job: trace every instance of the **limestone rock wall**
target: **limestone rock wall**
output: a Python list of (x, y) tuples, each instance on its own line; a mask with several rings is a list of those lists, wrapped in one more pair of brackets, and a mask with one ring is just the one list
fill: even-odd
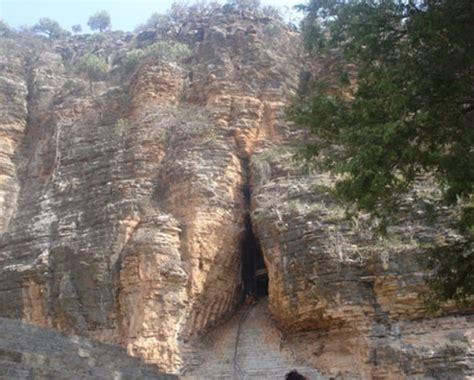
[(129, 379), (140, 379), (173, 380), (178, 378), (177, 376), (160, 374), (154, 366), (143, 364), (139, 359), (129, 357), (124, 349), (118, 347), (91, 341), (79, 336), (66, 336), (56, 331), (41, 328), (17, 321), (0, 318), (0, 379), (116, 379), (124, 378)]
[[(12, 122), (3, 129), (12, 135), (2, 165), (9, 174), (0, 187), (5, 200), (0, 248), (0, 315), (124, 346), (131, 355), (139, 356), (169, 372), (178, 372), (186, 364), (188, 343), (235, 310), (242, 298), (240, 244), (244, 229), (243, 219), (248, 210), (249, 158), (255, 146), (285, 133), (281, 107), (298, 83), (296, 35), (280, 23), (274, 25), (279, 35), (271, 35), (266, 28), (270, 22), (229, 13), (208, 19), (202, 41), (190, 46), (193, 54), (185, 64), (160, 60), (149, 60), (138, 66), (134, 73), (117, 80), (115, 76), (89, 87), (70, 65), (69, 55), (60, 41), (37, 52), (34, 60), (26, 60), (27, 49), (9, 64), (13, 75), (23, 78), (14, 89), (2, 88), (4, 96), (15, 96), (15, 102), (4, 106)], [(81, 38), (72, 48), (79, 54), (84, 43)]]
[(3, 41), (0, 45), (1, 56), (0, 59), (0, 70), (2, 74), (0, 78), (0, 113), (1, 117), (0, 128), (0, 233), (5, 231), (16, 209), (16, 205), (19, 189), (19, 181), (17, 171), (17, 166), (14, 160), (15, 153), (25, 131), (28, 111), (27, 106), (27, 93), (28, 95), (27, 76), (25, 70), (25, 57), (15, 48), (12, 41)]
[[(418, 295), (424, 286), (424, 273), (419, 259), (427, 247), (456, 238), (456, 231), (449, 225), (450, 215), (445, 212), (431, 227), (423, 223), (420, 216), (425, 210), (415, 205), (415, 213), (400, 212), (400, 222), (389, 229), (389, 238), (383, 238), (373, 233), (363, 215), (359, 219), (348, 220), (343, 209), (334, 199), (330, 192), (335, 179), (326, 173), (307, 174), (298, 162), (293, 161), (294, 148), (281, 146), (255, 155), (252, 161), (253, 177), (253, 223), (261, 242), (269, 274), (269, 309), (284, 331), (293, 331), (287, 337), (287, 344), (318, 369), (332, 377), (353, 378), (437, 378), (463, 379), (473, 375), (474, 365), (473, 355), (474, 321), (470, 310), (444, 310), (439, 316), (430, 313)], [(416, 200), (418, 193), (435, 193), (433, 184), (422, 180), (411, 197)], [(455, 316), (459, 311), (467, 314)]]
[[(364, 220), (348, 222), (327, 190), (333, 180), (323, 172), (307, 177), (293, 161), (285, 145), (305, 134), (285, 121), (284, 110), (287, 99), (297, 91), (301, 59), (297, 34), (278, 21), (247, 14), (217, 11), (211, 16), (189, 24), (180, 41), (188, 44), (192, 55), (183, 62), (155, 59), (146, 60), (128, 74), (115, 65), (107, 79), (90, 85), (70, 66), (82, 53), (92, 51), (114, 65), (114, 51), (119, 57), (139, 44), (132, 35), (109, 34), (103, 45), (83, 37), (50, 42), (20, 36), (0, 39), (0, 202), (0, 315), (126, 347), (128, 354), (138, 356), (168, 372), (187, 371), (199, 357), (195, 343), (234, 313), (242, 302), (241, 251), (245, 215), (251, 211), (254, 231), (262, 246), (269, 275), (269, 311), (284, 333), (273, 347), (277, 373), (295, 361), (309, 372), (343, 378), (461, 378), (473, 375), (473, 311), (452, 309), (439, 316), (430, 316), (416, 295), (423, 283), (423, 273), (415, 258), (438, 239), (456, 239), (455, 232), (447, 225), (438, 231), (409, 216), (394, 228), (395, 241), (380, 241), (364, 227)], [(273, 326), (267, 314), (252, 325)], [(287, 348), (297, 356), (287, 361), (283, 355)], [(204, 367), (196, 373), (210, 373)]]

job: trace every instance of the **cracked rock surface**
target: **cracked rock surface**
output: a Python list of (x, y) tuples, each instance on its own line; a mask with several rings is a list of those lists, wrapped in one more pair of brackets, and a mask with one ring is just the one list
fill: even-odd
[[(293, 353), (291, 360), (321, 376), (354, 379), (447, 378), (454, 379), (474, 376), (473, 359), (474, 318), (471, 311), (451, 308), (438, 317), (429, 314), (416, 295), (423, 285), (423, 271), (415, 258), (439, 239), (456, 239), (450, 226), (437, 231), (410, 218), (395, 227), (396, 241), (379, 241), (367, 231), (344, 219), (344, 213), (326, 190), (332, 180), (325, 172), (307, 176), (293, 161), (286, 145), (304, 137), (304, 133), (285, 121), (284, 107), (298, 89), (301, 63), (298, 34), (276, 20), (220, 11), (205, 19), (191, 19), (180, 40), (190, 48), (190, 57), (180, 62), (162, 59), (147, 60), (125, 75), (115, 63), (115, 58), (136, 47), (136, 36), (111, 31), (102, 42), (79, 36), (57, 41), (30, 40), (25, 37), (0, 38), (0, 316), (125, 347), (129, 355), (139, 357), (167, 373), (180, 373), (192, 368), (202, 375), (207, 370), (197, 365), (202, 337), (234, 314), (242, 302), (241, 247), (247, 213), (251, 213), (253, 229), (261, 245), (270, 280), (267, 319), (256, 322), (281, 328), (278, 344)], [(75, 58), (90, 51), (109, 62), (109, 77), (90, 86), (73, 68)], [(150, 33), (139, 38), (157, 37)]]

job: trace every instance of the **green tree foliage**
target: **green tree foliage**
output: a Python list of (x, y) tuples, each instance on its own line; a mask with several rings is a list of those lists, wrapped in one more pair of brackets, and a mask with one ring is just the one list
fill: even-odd
[(72, 32), (77, 34), (78, 33), (82, 32), (82, 28), (81, 25), (77, 24), (71, 27)]
[[(289, 111), (289, 117), (296, 122), (310, 127), (316, 139), (306, 150), (306, 158), (312, 158), (341, 176), (336, 186), (336, 194), (342, 199), (385, 220), (397, 206), (403, 194), (409, 191), (419, 176), (428, 173), (436, 178), (448, 202), (452, 204), (464, 199), (463, 230), (467, 242), (464, 246), (464, 259), (460, 260), (458, 247), (452, 250), (446, 249), (442, 255), (433, 254), (430, 266), (439, 276), (433, 288), (441, 299), (465, 300), (474, 293), (473, 276), (464, 276), (460, 265), (467, 269), (466, 259), (472, 269), (474, 258), (472, 239), (473, 221), (466, 217), (473, 210), (474, 164), (474, 41), (471, 34), (474, 23), (474, 3), (470, 0), (357, 0), (352, 1), (332, 0), (311, 0), (308, 5), (300, 7), (306, 12), (303, 28), (306, 49), (324, 62), (330, 62), (313, 83), (309, 95), (297, 100)], [(446, 259), (447, 251), (452, 253), (451, 259)]]
[(149, 60), (166, 60), (176, 62), (181, 62), (190, 56), (191, 52), (187, 45), (177, 42), (158, 41), (144, 49), (135, 49), (128, 52), (121, 60), (121, 66), (124, 73), (128, 74), (134, 71), (137, 66), (142, 62)]
[(221, 8), (221, 6), (218, 2), (202, 0), (201, 1), (197, 1), (190, 5), (188, 1), (177, 1), (173, 2), (170, 8), (165, 14), (153, 13), (145, 23), (140, 25), (136, 29), (137, 32), (148, 30), (155, 30), (163, 36), (178, 36), (191, 19), (197, 19), (212, 15), (217, 10)]
[(145, 59), (145, 51), (142, 49), (133, 49), (125, 54), (125, 55), (120, 61), (122, 71), (127, 74), (133, 72), (138, 65)]
[(165, 15), (154, 12), (144, 24), (139, 26), (136, 31), (141, 31), (149, 29), (157, 30), (164, 29), (168, 29), (170, 23), (168, 17)]
[(170, 10), (165, 14), (153, 13), (145, 23), (137, 27), (136, 30), (138, 32), (152, 29), (157, 31), (162, 37), (174, 36), (178, 34), (182, 27), (185, 22), (187, 14), (185, 6), (181, 3), (174, 2)]
[(88, 53), (81, 57), (77, 63), (76, 67), (78, 72), (86, 75), (89, 81), (89, 86), (91, 94), (93, 91), (92, 82), (100, 80), (104, 78), (107, 72), (107, 67), (106, 63), (94, 54)]
[(181, 62), (190, 56), (190, 49), (185, 44), (174, 42), (159, 41), (145, 49), (145, 57), (152, 59), (162, 59)]
[(88, 20), (87, 24), (90, 28), (92, 30), (99, 30), (101, 33), (110, 27), (111, 23), (110, 17), (108, 13), (104, 10), (102, 10), (91, 16)]
[(461, 305), (468, 305), (474, 293), (474, 254), (472, 242), (468, 242), (459, 243), (438, 247), (430, 250), (425, 262), (428, 268), (436, 272), (436, 276), (429, 277), (427, 281), (430, 288), (430, 291), (423, 294), (427, 302), (434, 310), (438, 309), (443, 302), (452, 300)]
[(32, 28), (33, 32), (45, 35), (51, 39), (55, 39), (63, 37), (69, 34), (60, 26), (58, 22), (49, 18), (41, 18)]

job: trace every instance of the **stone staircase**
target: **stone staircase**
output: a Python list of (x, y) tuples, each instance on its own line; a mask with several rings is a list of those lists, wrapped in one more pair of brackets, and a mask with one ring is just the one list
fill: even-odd
[(173, 380), (179, 378), (174, 375), (160, 374), (155, 367), (144, 364), (141, 360), (128, 356), (123, 348), (116, 346), (95, 342), (81, 337), (64, 335), (57, 331), (40, 328), (14, 320), (0, 318), (0, 380), (58, 380), (90, 379), (119, 380), (145, 379), (156, 380)]
[(216, 329), (211, 333), (195, 355), (193, 361), (196, 365), (183, 376), (184, 380), (260, 380), (268, 379), (277, 380), (285, 378), (285, 374), (295, 369), (309, 380), (321, 380), (326, 379), (318, 371), (301, 363), (296, 363), (291, 352), (282, 348), (282, 335), (273, 324), (268, 311), (266, 300), (261, 300), (256, 306), (245, 306), (230, 320)]

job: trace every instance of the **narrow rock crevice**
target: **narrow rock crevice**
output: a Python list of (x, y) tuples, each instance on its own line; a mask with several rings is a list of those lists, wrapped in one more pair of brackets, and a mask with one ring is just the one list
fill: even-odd
[(242, 277), (245, 295), (256, 298), (266, 296), (268, 295), (268, 278), (264, 260), (260, 244), (252, 229), (250, 214), (246, 213), (244, 221), (245, 225), (245, 229), (241, 248), (242, 246)]
[(245, 158), (242, 163), (245, 181), (242, 190), (245, 202), (244, 229), (241, 245), (241, 273), (245, 297), (250, 297), (250, 299), (257, 299), (268, 295), (268, 277), (266, 268), (260, 243), (252, 228), (252, 222), (250, 214), (251, 192), (250, 170), (249, 165), (249, 159)]

